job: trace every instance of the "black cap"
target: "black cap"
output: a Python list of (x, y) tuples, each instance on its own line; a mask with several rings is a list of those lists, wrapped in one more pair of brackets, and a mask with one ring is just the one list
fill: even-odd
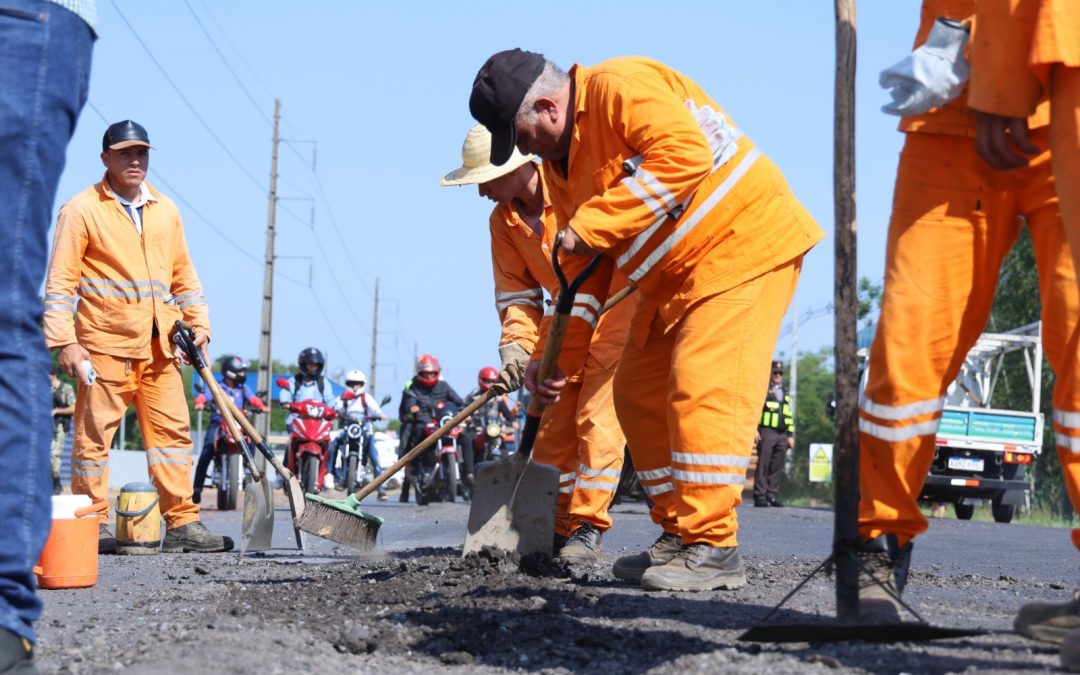
[(146, 129), (134, 121), (127, 120), (110, 125), (105, 132), (102, 143), (103, 152), (113, 149), (119, 149), (139, 145), (151, 147)]
[(772, 363), (772, 371), (774, 372), (778, 371), (782, 372), (784, 369), (784, 365), (783, 361), (779, 360), (774, 360), (770, 363)]
[(515, 48), (497, 53), (490, 57), (478, 72), (474, 82), (469, 104), (471, 115), (492, 133), (490, 161), (500, 167), (511, 158), (516, 142), (515, 116), (529, 89), (543, 71), (545, 60), (543, 55)]

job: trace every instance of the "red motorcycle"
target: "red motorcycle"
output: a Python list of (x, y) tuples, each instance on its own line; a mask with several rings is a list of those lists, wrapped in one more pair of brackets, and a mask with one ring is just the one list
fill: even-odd
[[(285, 407), (295, 415), (289, 427), (290, 440), (286, 457), (286, 467), (298, 477), (305, 492), (316, 493), (323, 489), (328, 463), (332, 421), (337, 415), (333, 408), (314, 399), (289, 403)], [(284, 378), (279, 378), (276, 383), (283, 388), (289, 388), (289, 382)], [(350, 390), (341, 395), (343, 400), (350, 400), (355, 396)]]
[[(419, 459), (416, 467), (417, 473), (417, 505), (423, 505), (435, 501), (454, 502), (457, 496), (460, 476), (458, 438), (462, 429), (460, 424), (442, 438), (440, 442), (423, 454)], [(423, 429), (421, 440), (428, 437), (452, 418), (456, 411), (453, 406), (438, 402), (436, 410), (432, 412)]]

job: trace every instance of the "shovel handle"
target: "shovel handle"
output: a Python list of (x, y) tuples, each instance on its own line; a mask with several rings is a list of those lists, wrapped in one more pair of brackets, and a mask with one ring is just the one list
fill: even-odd
[[(570, 319), (570, 314), (556, 313), (552, 317), (544, 350), (537, 373), (536, 382), (544, 382), (554, 373)], [(534, 395), (530, 400), (528, 411), (529, 416), (540, 417), (543, 413), (544, 407), (537, 400)]]
[(253, 454), (237, 422), (237, 417), (243, 417), (243, 415), (234, 416), (232, 403), (231, 399), (224, 394), (209, 368), (204, 365), (199, 370), (200, 376), (207, 382), (220, 414), (230, 433), (240, 447), (253, 479), (257, 482), (262, 480), (261, 473), (255, 464)]
[(384, 471), (371, 482), (354, 494), (356, 501), (361, 501), (375, 491), (387, 480), (410, 462), (427, 450), (459, 424), (464, 421), (480, 408), (497, 395), (494, 389), (489, 389), (484, 394), (465, 407), (446, 423), (398, 459), (398, 461)]
[(232, 399), (228, 399), (228, 404), (236, 419), (247, 435), (252, 438), (257, 448), (260, 452), (274, 468), (280, 474), (287, 480), (293, 475), (281, 462), (265, 442), (254, 426), (247, 417), (240, 412)]

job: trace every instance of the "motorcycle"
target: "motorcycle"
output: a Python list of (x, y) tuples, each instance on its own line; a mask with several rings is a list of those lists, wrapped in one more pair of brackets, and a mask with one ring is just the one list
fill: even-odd
[(498, 460), (503, 457), (505, 440), (503, 427), (498, 421), (484, 418), (476, 421), (473, 425), (474, 436), (473, 441), (475, 463)]
[[(217, 508), (222, 511), (237, 510), (237, 500), (241, 485), (240, 481), (242, 457), (239, 443), (231, 436), (226, 425), (222, 424), (217, 427), (213, 442), (214, 453), (212, 479), (212, 485), (217, 491)], [(196, 383), (195, 388), (200, 394), (204, 392), (203, 385)], [(248, 438), (248, 443), (253, 445), (253, 441)], [(245, 482), (250, 479), (245, 474)], [(256, 395), (261, 397), (262, 392)]]
[[(332, 421), (338, 416), (333, 408), (315, 400), (306, 400), (286, 404), (286, 409), (296, 415), (290, 424), (288, 452), (286, 454), (286, 467), (298, 477), (305, 492), (316, 493), (322, 489), (327, 468)], [(290, 383), (286, 378), (278, 378), (277, 385), (288, 390)], [(350, 390), (341, 395), (343, 400), (351, 400), (355, 396)]]
[[(345, 470), (345, 488), (348, 493), (354, 493), (367, 483), (363, 460), (364, 456), (364, 449), (369, 447), (370, 439), (374, 432), (372, 423), (376, 418), (354, 414), (350, 414), (342, 431), (347, 448), (343, 458), (343, 462)], [(391, 401), (391, 396), (385, 396), (380, 403), (380, 408), (387, 405)]]
[[(461, 432), (461, 426), (455, 428), (442, 438), (440, 442), (423, 454), (418, 460), (417, 473), (417, 505), (424, 505), (436, 501), (454, 502), (458, 494), (458, 485), (460, 477), (458, 438)], [(451, 419), (455, 412), (452, 406), (439, 402), (422, 429), (422, 433), (418, 442), (429, 436)]]

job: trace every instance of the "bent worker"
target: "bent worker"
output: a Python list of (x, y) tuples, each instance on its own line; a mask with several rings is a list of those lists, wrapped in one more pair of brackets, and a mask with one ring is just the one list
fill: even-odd
[[(602, 552), (602, 536), (613, 524), (608, 510), (621, 474), (625, 439), (615, 414), (612, 383), (637, 298), (625, 301), (597, 320), (600, 303), (584, 289), (576, 298), (578, 310), (571, 315), (570, 335), (579, 330), (591, 335), (583, 364), (571, 374), (558, 402), (545, 412), (533, 449), (533, 461), (557, 467), (560, 471), (553, 550), (563, 561), (580, 563), (598, 560)], [(551, 265), (550, 253), (556, 232), (555, 215), (539, 165), (531, 157), (515, 152), (501, 167), (490, 163), (491, 135), (481, 124), (469, 131), (462, 149), (463, 165), (443, 178), (442, 185), (478, 185), (479, 194), (497, 203), (489, 218), (496, 309), (502, 326), (499, 350), (503, 366), (500, 376), (503, 391), (519, 389), (530, 354), (534, 351), (544, 315), (544, 289), (554, 298), (560, 289)], [(616, 292), (629, 284), (620, 273), (605, 291)]]
[[(207, 303), (187, 246), (177, 206), (145, 181), (151, 147), (145, 128), (129, 119), (109, 126), (103, 135), (101, 159), (106, 169), (102, 180), (69, 200), (60, 210), (47, 277), (44, 328), (48, 347), (59, 350), (59, 367), (81, 382), (75, 408), (71, 492), (90, 496), (94, 503), (107, 502), (109, 482), (109, 451), (115, 430), (130, 404), (134, 403), (146, 450), (149, 474), (158, 493), (166, 528), (163, 552), (218, 552), (232, 549), (232, 539), (211, 534), (199, 519), (199, 507), (192, 502), (190, 421), (178, 359), (173, 353), (169, 335), (180, 318), (193, 328), (196, 343), (204, 352), (211, 335)], [(99, 552), (115, 552), (116, 542), (108, 526), (108, 514), (103, 511), (99, 525)], [(96, 371), (97, 381), (87, 381), (84, 361)]]
[[(640, 480), (654, 504), (650, 514), (663, 533), (648, 551), (617, 559), (613, 573), (651, 590), (735, 589), (745, 584), (745, 572), (737, 551), (737, 512), (765, 383), (756, 375), (767, 370), (784, 313), (796, 286), (804, 253), (824, 236), (775, 167), (695, 82), (663, 64), (644, 58), (616, 58), (592, 67), (575, 65), (568, 74), (539, 54), (516, 49), (495, 54), (479, 69), (470, 98), (470, 112), (493, 133), (491, 161), (500, 166), (517, 150), (540, 155), (565, 254), (605, 254), (642, 294), (613, 384), (616, 410)], [(535, 382), (542, 345), (532, 355), (525, 381), (544, 405), (553, 403), (566, 382), (562, 372), (543, 383)], [(581, 348), (567, 335), (570, 359)], [(559, 368), (564, 374), (566, 361), (560, 354)]]
[[(1031, 237), (1038, 270), (1045, 355), (1057, 375), (1053, 395), (1059, 455), (1075, 505), (1080, 464), (1080, 394), (1076, 381), (1076, 336), (1080, 312), (1076, 273), (1061, 220), (1049, 151), (1041, 151), (1024, 166), (1006, 174), (993, 169), (975, 152), (977, 120), (966, 93), (925, 113), (901, 117), (900, 130), (906, 134), (897, 173), (886, 251), (884, 295), (875, 337), (870, 349), (868, 381), (860, 405), (860, 556), (874, 576), (886, 582), (887, 590), (874, 583), (864, 571), (860, 580), (859, 609), (861, 621), (872, 623), (899, 621), (902, 609), (889, 592), (902, 593), (908, 573), (914, 539), (929, 527), (917, 503), (935, 453), (935, 441), (949, 384), (956, 379), (966, 355), (986, 326), (1001, 265), (1021, 233), (1021, 216)], [(915, 47), (925, 43), (940, 16), (963, 20), (976, 10), (976, 0), (924, 0)], [(1044, 148), (1048, 143), (1048, 109), (1045, 103), (1036, 106), (1026, 122), (1032, 141)], [(1021, 633), (1039, 632), (1055, 619), (1020, 612), (1016, 626)], [(1075, 625), (1080, 625), (1080, 602), (1067, 605)], [(1073, 531), (1073, 540), (1080, 545), (1080, 531)]]

